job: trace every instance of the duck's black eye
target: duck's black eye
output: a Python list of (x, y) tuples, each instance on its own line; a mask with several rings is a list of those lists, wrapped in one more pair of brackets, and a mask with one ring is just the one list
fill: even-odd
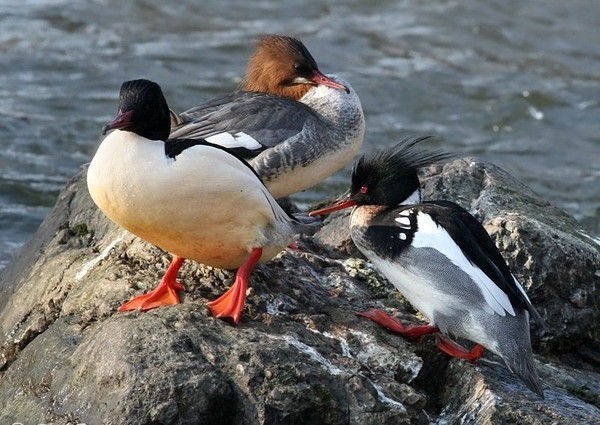
[(299, 74), (304, 75), (308, 75), (310, 74), (310, 70), (308, 66), (305, 65), (300, 63), (294, 63), (293, 67), (295, 71)]

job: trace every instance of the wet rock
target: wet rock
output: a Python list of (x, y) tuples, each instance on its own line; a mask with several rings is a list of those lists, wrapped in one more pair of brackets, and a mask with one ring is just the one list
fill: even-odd
[(456, 200), (474, 212), (485, 224), (550, 326), (551, 332), (543, 336), (535, 323), (534, 349), (540, 373), (547, 387), (545, 403), (537, 398), (491, 354), (476, 365), (448, 358), (436, 350), (430, 336), (415, 344), (391, 334), (354, 314), (373, 306), (384, 307), (403, 320), (417, 322), (418, 315), (357, 251), (348, 238), (346, 217), (332, 216), (316, 236), (300, 238), (298, 250), (288, 250), (256, 269), (241, 324), (235, 327), (209, 316), (205, 303), (225, 291), (234, 274), (187, 261), (178, 276), (187, 289), (181, 305), (140, 313), (117, 313), (117, 307), (133, 295), (153, 289), (169, 262), (168, 255), (112, 225), (93, 205), (85, 186), (85, 169), (70, 181), (32, 241), (0, 277), (0, 423), (106, 424), (278, 424), (549, 423), (575, 424), (600, 422), (598, 343), (598, 301), (600, 257), (598, 244), (581, 233), (573, 219), (551, 206), (496, 167), (466, 159), (424, 173), (425, 196)]

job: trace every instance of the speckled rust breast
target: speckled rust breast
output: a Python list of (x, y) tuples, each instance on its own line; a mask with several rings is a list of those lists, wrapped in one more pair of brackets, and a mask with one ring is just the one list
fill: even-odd
[(352, 227), (356, 226), (361, 227), (368, 227), (372, 221), (374, 217), (387, 207), (382, 206), (368, 205), (363, 206), (359, 206), (354, 209), (351, 216), (351, 225)]

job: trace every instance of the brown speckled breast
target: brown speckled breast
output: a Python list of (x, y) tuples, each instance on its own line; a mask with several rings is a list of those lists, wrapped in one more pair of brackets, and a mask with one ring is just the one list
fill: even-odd
[(372, 221), (374, 217), (387, 207), (382, 206), (370, 205), (364, 205), (355, 207), (351, 215), (350, 223), (351, 227), (368, 227)]

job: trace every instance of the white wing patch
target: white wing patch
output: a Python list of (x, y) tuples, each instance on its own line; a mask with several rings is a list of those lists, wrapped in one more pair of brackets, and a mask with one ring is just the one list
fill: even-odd
[(470, 276), (480, 289), (489, 308), (483, 308), (490, 314), (496, 313), (504, 317), (507, 312), (514, 317), (515, 313), (507, 294), (502, 290), (478, 267), (472, 264), (463, 254), (460, 248), (447, 232), (435, 223), (429, 215), (419, 212), (417, 216), (418, 231), (415, 233), (412, 245), (418, 248), (431, 248), (435, 249), (445, 256), (454, 264)]
[(410, 228), (411, 226), (410, 218), (406, 216), (400, 216), (394, 219), (399, 225), (400, 227), (405, 228)]
[(531, 304), (531, 302), (527, 294), (519, 281), (512, 275), (513, 278), (516, 285), (516, 286), (524, 296), (527, 301)]
[(233, 134), (226, 132), (204, 138), (209, 142), (228, 148), (237, 148), (242, 147), (249, 150), (254, 150), (259, 149), (263, 146), (259, 142), (249, 135), (243, 132), (240, 132)]

